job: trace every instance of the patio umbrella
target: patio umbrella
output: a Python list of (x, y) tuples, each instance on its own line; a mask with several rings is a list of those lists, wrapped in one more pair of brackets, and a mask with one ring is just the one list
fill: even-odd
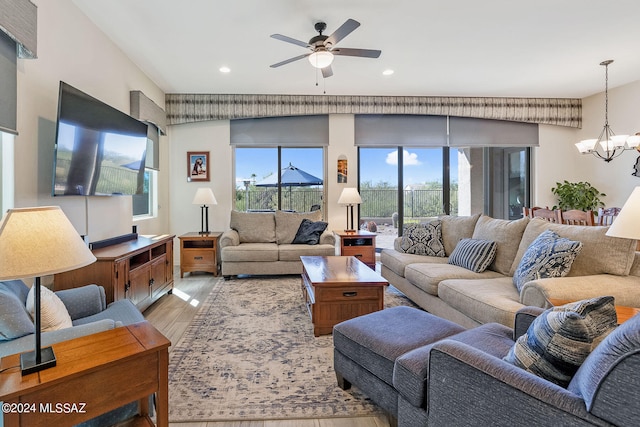
[[(296, 167), (289, 163), (289, 166), (282, 169), (280, 177), (280, 185), (289, 188), (289, 192), (290, 210), (291, 208), (291, 188), (301, 186), (310, 186), (321, 185), (323, 184), (323, 180), (312, 175)], [(277, 187), (278, 184), (277, 176), (273, 175), (255, 184), (258, 187)]]

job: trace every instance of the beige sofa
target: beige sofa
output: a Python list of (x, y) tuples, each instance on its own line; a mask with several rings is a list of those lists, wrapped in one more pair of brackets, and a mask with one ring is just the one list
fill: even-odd
[[(577, 300), (603, 295), (613, 295), (617, 305), (640, 307), (640, 252), (635, 252), (636, 241), (605, 236), (608, 227), (594, 227), (554, 224), (538, 219), (530, 220), (526, 218), (510, 221), (477, 215), (469, 217), (442, 216), (442, 235), (446, 257), (435, 257), (403, 253), (400, 248), (401, 237), (394, 242), (395, 249), (386, 249), (381, 252), (382, 276), (416, 303), (430, 313), (446, 318), (466, 327), (474, 327), (480, 324), (496, 322), (512, 327), (514, 323), (515, 313), (524, 306), (548, 307), (550, 299)], [(583, 242), (583, 246), (566, 277), (539, 279), (527, 282), (519, 292), (513, 282), (513, 274), (530, 244), (546, 229), (553, 229), (559, 236)], [(496, 259), (483, 273), (477, 273), (448, 263), (448, 258), (459, 240), (465, 238), (475, 238), (491, 240), (497, 243)]]
[(328, 256), (335, 255), (335, 238), (332, 232), (326, 230), (321, 234), (319, 244), (315, 245), (303, 244), (292, 244), (302, 220), (306, 218), (314, 222), (322, 220), (322, 211), (317, 211), (305, 213), (296, 213), (279, 211), (271, 212), (244, 212), (232, 211), (230, 225), (231, 229), (224, 232), (220, 239), (222, 274), (225, 278), (236, 275), (245, 274), (260, 275), (301, 274), (302, 270), (300, 256)]

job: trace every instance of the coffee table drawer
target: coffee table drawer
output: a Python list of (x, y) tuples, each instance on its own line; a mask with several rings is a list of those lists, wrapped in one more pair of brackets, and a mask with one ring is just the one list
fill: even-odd
[(381, 287), (366, 287), (362, 286), (360, 287), (327, 288), (320, 289), (316, 288), (316, 298), (324, 302), (347, 301), (356, 301), (368, 299), (372, 299), (377, 300), (381, 293)]

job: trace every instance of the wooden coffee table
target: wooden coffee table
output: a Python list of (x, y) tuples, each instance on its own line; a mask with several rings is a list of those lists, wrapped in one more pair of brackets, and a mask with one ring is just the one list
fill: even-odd
[(303, 268), (302, 277), (302, 289), (308, 310), (314, 327), (314, 336), (332, 333), (333, 326), (343, 321), (359, 316), (383, 309), (384, 301), (384, 290), (388, 282), (365, 264), (353, 256), (301, 256)]

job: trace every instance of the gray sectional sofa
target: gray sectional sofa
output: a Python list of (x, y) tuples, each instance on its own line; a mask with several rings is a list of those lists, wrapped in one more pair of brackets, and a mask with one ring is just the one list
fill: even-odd
[[(501, 220), (485, 216), (475, 215), (463, 217), (444, 216), (440, 218), (442, 238), (446, 257), (437, 257), (404, 253), (401, 248), (401, 238), (396, 239), (393, 249), (383, 249), (380, 259), (382, 276), (422, 308), (435, 315), (448, 319), (468, 328), (491, 322), (497, 322), (509, 327), (513, 326), (516, 311), (526, 306), (550, 307), (550, 299), (573, 301), (604, 295), (613, 295), (617, 305), (640, 307), (640, 252), (636, 252), (636, 241), (606, 236), (607, 227), (581, 226), (554, 224), (538, 219)], [(529, 245), (546, 229), (552, 230), (562, 237), (582, 242), (583, 246), (566, 277), (539, 279), (528, 281), (519, 292), (513, 282), (513, 275)], [(449, 257), (460, 240), (465, 238), (484, 239), (497, 242), (496, 258), (485, 271), (478, 273), (459, 266), (448, 264)]]
[(245, 212), (231, 211), (230, 230), (225, 231), (220, 239), (222, 274), (225, 278), (235, 275), (247, 274), (258, 275), (302, 274), (302, 265), (299, 256), (330, 256), (335, 255), (335, 237), (331, 231), (325, 230), (320, 236), (318, 244), (293, 244), (294, 238), (304, 218), (314, 222), (321, 221), (322, 217), (321, 211), (301, 213), (278, 211), (272, 212)]

